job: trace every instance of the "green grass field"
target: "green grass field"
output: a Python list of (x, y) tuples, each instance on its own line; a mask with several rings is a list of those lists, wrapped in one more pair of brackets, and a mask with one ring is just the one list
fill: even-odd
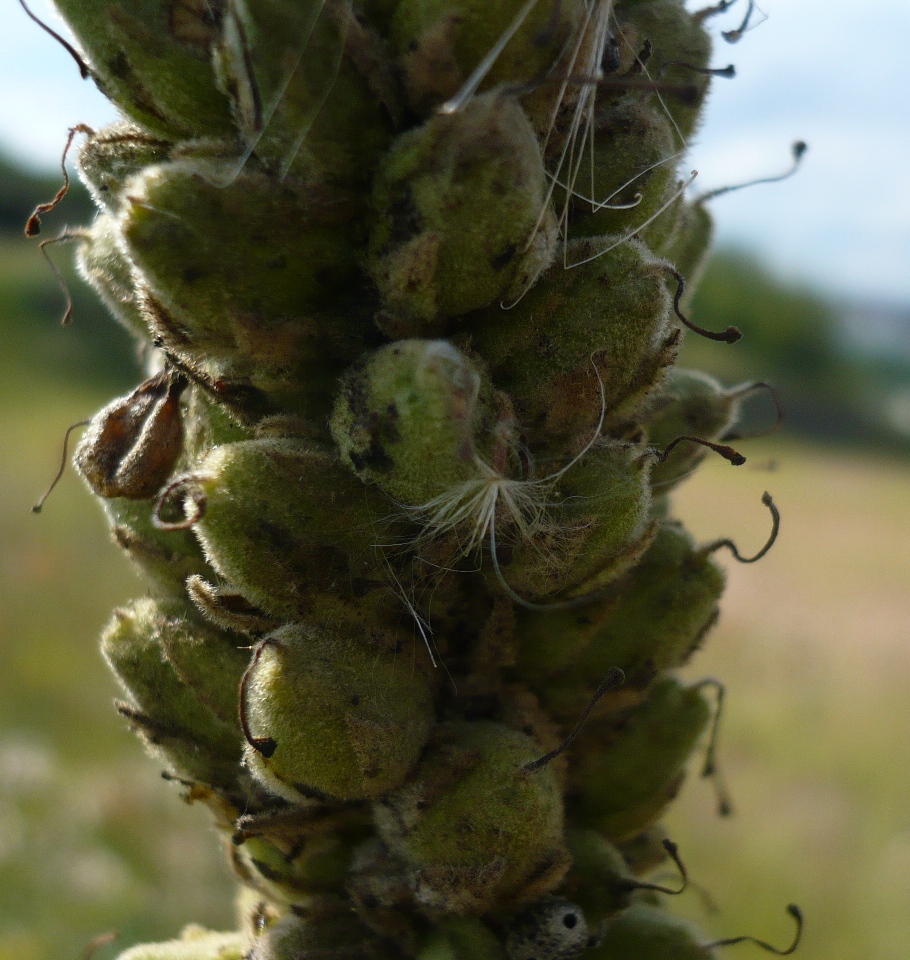
[[(769, 489), (783, 512), (782, 537), (768, 557), (752, 567), (728, 561), (730, 584), (720, 625), (687, 671), (692, 677), (719, 676), (728, 686), (720, 756), (737, 808), (734, 819), (718, 820), (710, 786), (693, 772), (669, 823), (693, 878), (711, 893), (720, 910), (708, 917), (698, 896), (688, 892), (678, 905), (719, 937), (749, 933), (786, 944), (793, 928), (783, 909), (792, 900), (804, 907), (807, 924), (802, 960), (905, 960), (910, 954), (910, 597), (910, 464), (787, 441), (755, 441), (742, 447), (751, 460), (740, 469), (712, 461), (679, 491), (678, 513), (704, 541), (730, 535), (746, 554), (763, 544), (770, 522), (759, 496)], [(175, 788), (162, 781), (110, 704), (117, 691), (96, 649), (96, 637), (114, 605), (143, 590), (107, 537), (99, 510), (70, 471), (39, 517), (29, 507), (56, 471), (64, 429), (92, 412), (135, 377), (111, 327), (112, 361), (107, 388), (89, 387), (97, 371), (86, 370), (78, 331), (60, 331), (47, 316), (60, 299), (45, 277), (35, 280), (37, 302), (5, 283), (0, 272), (6, 338), (0, 383), (0, 751), (0, 960), (75, 960), (92, 936), (117, 928), (121, 944), (171, 936), (190, 920), (221, 927), (232, 923), (229, 877), (205, 812), (183, 806)], [(0, 245), (0, 254), (26, 278), (42, 269), (35, 259)], [(33, 312), (35, 326), (6, 323), (11, 313)], [(107, 946), (98, 957), (108, 960), (117, 948)]]

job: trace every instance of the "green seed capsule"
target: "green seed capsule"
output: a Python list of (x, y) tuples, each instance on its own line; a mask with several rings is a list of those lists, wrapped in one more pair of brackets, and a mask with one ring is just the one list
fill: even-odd
[(461, 722), (442, 725), (407, 785), (375, 807), (379, 835), (404, 863), (415, 900), (429, 914), (482, 914), (503, 905), (536, 899), (556, 887), (568, 866), (562, 840), (562, 798), (558, 779), (550, 766), (529, 770), (525, 766), (540, 758), (541, 747), (526, 735), (492, 722)]
[(499, 561), (502, 575), (511, 588), (526, 599), (547, 597), (556, 594), (578, 595), (598, 590), (624, 573), (645, 551), (653, 536), (653, 528), (649, 521), (650, 491), (648, 480), (650, 465), (639, 447), (630, 444), (613, 443), (591, 448), (557, 480), (546, 496), (547, 509), (538, 534), (508, 542)]
[(662, 81), (689, 85), (695, 83), (697, 92), (695, 98), (686, 98), (652, 95), (653, 103), (670, 115), (677, 134), (677, 150), (684, 149), (696, 128), (701, 108), (709, 86), (709, 81), (690, 68), (703, 69), (708, 67), (711, 54), (711, 39), (695, 15), (685, 9), (681, 0), (650, 0), (650, 2), (618, 2), (615, 13), (618, 24), (617, 37), (620, 44), (636, 54), (640, 52), (646, 41), (651, 42), (651, 56), (648, 62), (648, 70), (659, 71)]
[(485, 90), (504, 85), (525, 85), (529, 78), (543, 75), (556, 66), (584, 14), (583, 3), (563, 2), (556, 10), (544, 3), (538, 3), (522, 17), (524, 3), (520, 0), (506, 0), (493, 6), (478, 0), (462, 0), (457, 5), (445, 0), (399, 0), (391, 26), (393, 47), (402, 59), (406, 85), (411, 105), (423, 115), (454, 95), (510, 27), (516, 26), (514, 34), (495, 60), (479, 88)]
[(119, 211), (122, 201), (122, 189), (128, 181), (145, 167), (162, 163), (170, 159), (175, 146), (171, 142), (152, 135), (129, 122), (118, 122), (93, 133), (86, 139), (79, 152), (77, 163), (80, 178), (88, 188), (98, 206), (106, 213), (114, 214)]
[(224, 701), (224, 692), (209, 688), (210, 681), (220, 677), (225, 682), (225, 662), (216, 662), (210, 678), (207, 663), (197, 663), (195, 681), (203, 676), (201, 687), (189, 686), (180, 676), (169, 656), (169, 645), (177, 647), (188, 634), (180, 621), (168, 618), (153, 600), (139, 600), (115, 612), (114, 618), (102, 636), (102, 652), (136, 708), (123, 711), (128, 720), (137, 726), (152, 753), (161, 757), (176, 775), (237, 793), (242, 738), (237, 723), (221, 720), (206, 702)]
[(90, 62), (92, 76), (104, 93), (134, 121), (151, 132), (175, 139), (203, 136), (230, 136), (235, 132), (228, 101), (217, 88), (210, 47), (219, 34), (214, 9), (207, 3), (194, 0), (178, 3), (156, 0), (59, 0), (56, 5), (68, 22)]
[(171, 599), (186, 599), (186, 579), (195, 574), (211, 579), (215, 573), (205, 560), (197, 540), (189, 530), (161, 530), (153, 523), (153, 505), (147, 501), (114, 498), (104, 500), (102, 505), (109, 522), (114, 540), (136, 566), (137, 572), (155, 593)]
[(163, 942), (137, 945), (120, 954), (118, 960), (243, 960), (249, 946), (245, 937), (238, 933), (215, 933), (194, 925), (185, 928), (180, 939)]
[(244, 685), (243, 696), (247, 737), (246, 762), (254, 774), (271, 790), (295, 802), (312, 795), (353, 800), (380, 796), (400, 786), (418, 759), (433, 726), (433, 690), (426, 655), (410, 632), (395, 621), (383, 622), (362, 608), (346, 607), (327, 599), (318, 612), (301, 623), (288, 624), (268, 636), (258, 648)]
[(574, 750), (570, 774), (574, 799), (572, 811), (576, 823), (596, 829), (610, 840), (617, 841), (630, 837), (651, 825), (677, 793), (684, 777), (686, 761), (708, 724), (711, 716), (711, 706), (698, 685), (684, 687), (674, 676), (666, 675), (655, 682), (646, 701), (619, 719), (608, 718), (590, 725)]
[(329, 455), (315, 451), (297, 439), (267, 438), (228, 444), (214, 448), (183, 481), (176, 483), (173, 494), (189, 497), (183, 508), (190, 513), (178, 526), (192, 524), (209, 561), (216, 571), (256, 606), (269, 613), (291, 617), (308, 608), (311, 596), (332, 589), (350, 595), (352, 577), (377, 579), (374, 545), (383, 541), (382, 519), (390, 513), (388, 504), (379, 492), (366, 487)]
[[(742, 390), (725, 390), (722, 385), (708, 375), (699, 371), (676, 368), (661, 392), (654, 400), (643, 421), (647, 428), (649, 442), (659, 448), (663, 448), (682, 436), (694, 436), (707, 441), (718, 441), (729, 431), (738, 418)], [(690, 475), (708, 454), (703, 446), (690, 442), (684, 442), (675, 447), (664, 461), (653, 465), (651, 476), (654, 488), (662, 493)]]
[(638, 902), (614, 918), (605, 929), (601, 942), (586, 955), (592, 960), (628, 960), (633, 957), (637, 960), (708, 960), (717, 955), (708, 947), (703, 945), (701, 933), (691, 924), (657, 907)]
[(158, 635), (163, 651), (175, 674), (217, 718), (233, 730), (238, 728), (238, 696), (241, 680), (250, 660), (246, 638), (213, 629), (187, 614), (186, 604), (164, 601), (157, 604)]
[(125, 246), (155, 296), (172, 314), (198, 352), (218, 357), (249, 353), (260, 365), (288, 367), (288, 376), (300, 372), (299, 364), (318, 355), (318, 335), (314, 317), (322, 308), (337, 307), (337, 296), (352, 284), (355, 254), (348, 220), (338, 218), (317, 192), (298, 193), (250, 165), (235, 178), (228, 160), (187, 159), (150, 167), (127, 183), (120, 226)]
[(394, 337), (430, 335), (444, 331), (446, 319), (516, 296), (535, 281), (552, 260), (556, 226), (546, 204), (546, 179), (536, 136), (519, 104), (505, 97), (490, 93), (473, 99), (459, 113), (435, 115), (422, 126), (403, 135), (392, 147), (377, 175), (373, 200), (377, 215), (370, 238), (368, 267), (382, 298), (385, 312), (379, 321), (383, 331)]
[(518, 611), (519, 674), (536, 689), (556, 716), (567, 720), (577, 713), (578, 704), (589, 700), (608, 671), (615, 666), (623, 670), (627, 681), (617, 692), (645, 689), (657, 673), (684, 665), (717, 617), (717, 604), (725, 584), (724, 571), (708, 557), (698, 553), (692, 539), (679, 524), (663, 523), (640, 563), (603, 598), (578, 610), (556, 611)]
[(141, 299), (133, 272), (132, 264), (121, 247), (117, 223), (111, 215), (102, 214), (97, 217), (79, 245), (77, 257), (77, 265), (83, 278), (96, 291), (115, 318), (134, 336), (141, 341), (148, 341), (149, 331), (141, 305)]
[[(614, 247), (588, 265), (566, 270), (560, 262), (511, 310), (490, 309), (467, 319), (464, 336), (487, 364), (494, 381), (512, 397), (519, 420), (535, 448), (555, 444), (581, 445), (592, 434), (605, 407), (607, 427), (626, 422), (660, 381), (665, 368), (675, 360), (678, 334), (669, 324), (670, 299), (665, 286), (666, 266), (634, 239)], [(607, 249), (618, 237), (572, 242), (566, 250), (567, 263), (577, 264)]]
[(249, 0), (242, 4), (229, 4), (223, 13), (223, 24), (214, 54), (221, 87), (226, 91), (247, 147), (283, 178), (297, 179), (303, 184), (329, 180), (340, 201), (360, 204), (379, 156), (391, 139), (392, 121), (400, 115), (398, 87), (381, 40), (347, 5), (308, 0)]
[[(573, 197), (570, 210), (569, 229), (571, 237), (592, 237), (609, 234), (620, 236), (631, 233), (657, 215), (676, 187), (676, 170), (679, 150), (671, 122), (657, 104), (653, 106), (638, 97), (628, 96), (608, 104), (596, 112), (592, 135), (594, 139), (593, 156), (582, 168), (575, 185), (575, 191), (585, 198)], [(651, 226), (665, 229), (672, 216), (669, 210), (659, 216)], [(647, 244), (653, 248), (652, 237), (646, 236)]]
[[(575, 830), (567, 831), (567, 842), (572, 858), (572, 867), (564, 885), (565, 894), (578, 903), (592, 928), (629, 907), (636, 891), (642, 885), (636, 879), (619, 849), (594, 830)], [(665, 859), (667, 852), (662, 849)]]
[(366, 828), (361, 828), (354, 837), (349, 831), (322, 830), (311, 836), (303, 834), (292, 843), (278, 844), (262, 837), (249, 838), (232, 850), (233, 866), (244, 883), (255, 888), (270, 900), (285, 907), (291, 905), (299, 910), (316, 909), (331, 898), (336, 899), (345, 886), (351, 865), (354, 843), (366, 833)]
[(347, 374), (335, 407), (331, 428), (343, 460), (364, 480), (375, 483), (392, 498), (408, 506), (420, 506), (462, 484), (484, 477), (484, 464), (495, 460), (494, 446), (502, 447), (500, 457), (508, 455), (512, 423), (505, 398), (495, 393), (473, 363), (447, 341), (404, 340), (381, 348)]
[(700, 280), (712, 245), (714, 234), (714, 225), (712, 217), (704, 203), (685, 203), (680, 210), (678, 228), (669, 242), (659, 253), (672, 263), (686, 280), (686, 287), (682, 302), (684, 307), (690, 302)]
[(434, 932), (418, 950), (416, 954), (416, 960), (504, 960), (503, 946), (494, 933), (484, 924), (475, 918), (453, 918), (444, 920), (434, 927)]
[(331, 957), (345, 958), (345, 960), (404, 960), (404, 956), (390, 941), (380, 938), (347, 911), (332, 914), (303, 917), (290, 914), (272, 924), (254, 940), (247, 956), (251, 960), (326, 960)]

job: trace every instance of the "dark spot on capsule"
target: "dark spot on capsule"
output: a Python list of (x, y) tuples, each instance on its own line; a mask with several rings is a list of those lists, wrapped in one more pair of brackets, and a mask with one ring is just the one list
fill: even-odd
[(517, 253), (517, 246), (512, 244), (503, 252), (492, 258), (490, 262), (493, 269), (498, 272), (502, 270), (513, 260)]

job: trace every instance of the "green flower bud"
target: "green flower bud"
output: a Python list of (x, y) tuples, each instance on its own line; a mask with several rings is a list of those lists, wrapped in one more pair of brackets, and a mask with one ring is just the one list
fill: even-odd
[(432, 915), (451, 913), (482, 914), (501, 906), (534, 899), (557, 887), (568, 866), (562, 840), (562, 797), (557, 777), (550, 766), (525, 769), (541, 756), (541, 746), (526, 735), (491, 722), (459, 722), (442, 725), (407, 785), (375, 807), (379, 835), (404, 863), (416, 903)]
[(573, 799), (572, 814), (576, 823), (596, 829), (611, 840), (618, 841), (634, 835), (652, 824), (677, 793), (684, 777), (686, 761), (711, 719), (711, 708), (699, 685), (684, 687), (674, 676), (666, 675), (654, 683), (645, 702), (619, 718), (608, 718), (589, 725), (581, 739), (574, 744), (570, 772)]
[(243, 697), (247, 737), (246, 764), (270, 790), (295, 802), (312, 795), (351, 800), (380, 796), (400, 786), (418, 759), (433, 726), (433, 691), (428, 662), (413, 633), (393, 622), (380, 622), (358, 607), (343, 607), (335, 601), (325, 603), (317, 614), (300, 623), (288, 624), (268, 636), (259, 647), (244, 684)]
[(496, 394), (471, 361), (447, 341), (404, 340), (380, 348), (346, 375), (330, 425), (342, 459), (364, 480), (374, 482), (392, 498), (408, 506), (420, 506), (464, 483), (485, 477), (485, 465), (494, 459), (493, 445), (504, 447), (500, 457), (508, 454), (512, 424), (505, 398)]
[[(666, 266), (636, 240), (614, 246), (588, 266), (567, 270), (559, 263), (511, 310), (490, 309), (468, 319), (464, 335), (489, 367), (493, 380), (513, 398), (517, 417), (535, 446), (580, 443), (591, 436), (605, 407), (607, 427), (627, 421), (662, 379), (664, 369), (675, 361), (678, 333), (669, 323), (670, 299), (665, 286)], [(570, 243), (566, 252), (567, 262), (574, 265), (608, 248), (618, 237)]]
[(454, 4), (446, 0), (399, 0), (391, 26), (393, 47), (404, 63), (405, 83), (412, 106), (424, 116), (445, 100), (454, 97), (472, 72), (477, 68), (507, 30), (517, 24), (514, 34), (495, 59), (480, 86), (481, 91), (504, 85), (525, 85), (528, 79), (544, 75), (556, 66), (584, 16), (583, 3), (562, 2), (556, 11), (544, 3), (538, 3), (518, 22), (524, 6), (523, 0), (506, 0), (493, 6), (477, 0), (462, 0)]
[(123, 497), (140, 500), (151, 499), (169, 478), (182, 452), (183, 430), (180, 396), (188, 383), (181, 377), (164, 372), (148, 379), (129, 394), (112, 402), (94, 417), (74, 453), (73, 463), (96, 495), (107, 498)]
[(571, 960), (581, 954), (594, 941), (585, 914), (578, 905), (561, 897), (547, 897), (523, 909), (508, 924), (506, 939), (506, 954), (509, 960)]
[(118, 122), (93, 133), (86, 139), (79, 152), (77, 162), (80, 178), (88, 188), (98, 206), (106, 213), (114, 214), (119, 211), (122, 201), (122, 189), (128, 181), (145, 167), (167, 162), (170, 158), (175, 146), (171, 142), (155, 137), (129, 122)]
[(574, 610), (538, 611), (521, 610), (517, 612), (519, 645), (518, 671), (539, 693), (556, 716), (566, 720), (577, 714), (579, 704), (589, 700), (608, 671), (615, 667), (622, 669), (627, 679), (617, 694), (644, 689), (658, 673), (685, 664), (717, 617), (717, 604), (725, 584), (724, 570), (696, 549), (692, 538), (677, 524), (663, 523), (638, 565), (606, 595), (596, 602)]
[(437, 114), (420, 127), (399, 137), (381, 166), (375, 184), (374, 200), (377, 216), (370, 239), (368, 267), (382, 298), (385, 312), (379, 321), (384, 332), (396, 337), (442, 333), (447, 319), (518, 295), (531, 285), (552, 261), (556, 224), (546, 205), (546, 180), (538, 143), (526, 115), (514, 100), (494, 94), (479, 96), (454, 114)]
[(629, 960), (633, 957), (637, 960), (710, 960), (715, 954), (711, 949), (703, 944), (700, 932), (691, 924), (657, 907), (638, 902), (615, 917), (605, 929), (601, 941), (586, 956), (592, 960)]
[(120, 954), (117, 960), (243, 960), (248, 950), (248, 944), (245, 937), (238, 933), (215, 933), (194, 925), (190, 925), (184, 929), (179, 939), (170, 941), (137, 945)]
[(241, 736), (237, 723), (220, 720), (206, 702), (210, 696), (182, 681), (168, 655), (168, 642), (180, 643), (174, 634), (184, 629), (179, 622), (168, 618), (152, 600), (137, 600), (126, 608), (118, 609), (102, 637), (102, 651), (108, 663), (130, 697), (132, 706), (121, 711), (139, 730), (152, 753), (162, 758), (176, 775), (236, 792), (241, 754)]
[(219, 34), (215, 10), (207, 3), (193, 0), (177, 3), (158, 0), (57, 0), (56, 5), (68, 22), (90, 62), (92, 76), (103, 92), (139, 125), (165, 137), (231, 136), (234, 131), (228, 101), (217, 88), (210, 47)]
[[(186, 497), (183, 507), (187, 519), (173, 523), (175, 527), (193, 526), (211, 566), (250, 601), (267, 613), (292, 617), (309, 606), (311, 596), (328, 589), (351, 595), (351, 576), (377, 578), (374, 544), (383, 540), (378, 526), (390, 508), (379, 493), (364, 486), (328, 454), (315, 451), (294, 438), (267, 438), (217, 446), (200, 461), (193, 473), (172, 484), (169, 495)], [(169, 505), (161, 503), (158, 512), (161, 517)]]
[(77, 266), (83, 278), (96, 291), (115, 318), (134, 336), (141, 341), (148, 341), (149, 334), (130, 260), (122, 249), (117, 225), (112, 215), (100, 214), (83, 236), (77, 252)]

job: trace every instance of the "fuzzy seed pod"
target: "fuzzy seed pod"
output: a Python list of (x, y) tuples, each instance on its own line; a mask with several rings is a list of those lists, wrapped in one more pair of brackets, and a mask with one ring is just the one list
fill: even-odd
[(562, 804), (558, 782), (550, 767), (528, 770), (526, 766), (539, 758), (542, 748), (527, 736), (495, 723), (477, 722), (442, 725), (407, 786), (376, 806), (379, 835), (405, 865), (415, 901), (430, 914), (483, 914), (492, 906), (531, 900), (556, 887), (568, 865), (562, 841)]
[(686, 278), (686, 289), (683, 298), (683, 306), (690, 302), (700, 280), (712, 245), (714, 234), (714, 225), (712, 217), (705, 204), (696, 202), (683, 205), (680, 214), (680, 220), (675, 233), (670, 242), (660, 252), (668, 261), (673, 263), (680, 274)]
[(670, 674), (662, 676), (652, 687), (647, 700), (617, 721), (609, 718), (591, 725), (580, 748), (574, 752), (570, 775), (573, 785), (573, 815), (576, 822), (596, 829), (610, 840), (622, 841), (654, 823), (679, 790), (685, 773), (685, 764), (711, 718), (711, 708), (699, 685), (685, 687)]
[(235, 722), (226, 722), (218, 717), (206, 702), (212, 695), (207, 683), (202, 685), (202, 691), (183, 682), (168, 655), (168, 644), (174, 642), (173, 633), (185, 629), (166, 617), (152, 600), (142, 600), (115, 612), (114, 618), (102, 636), (102, 652), (130, 697), (131, 704), (121, 711), (142, 735), (152, 753), (162, 758), (176, 775), (206, 784), (236, 791), (236, 771), (241, 752), (240, 728)]
[[(658, 105), (651, 105), (640, 97), (628, 96), (606, 106), (595, 117), (593, 177), (586, 176), (587, 170), (583, 167), (574, 189), (585, 197), (573, 197), (570, 215), (570, 233), (572, 237), (594, 237), (607, 234), (620, 235), (636, 232), (636, 228), (649, 222), (670, 197), (676, 185), (676, 169), (679, 150), (671, 121)], [(649, 232), (645, 237), (653, 250), (655, 246)], [(668, 213), (662, 222), (672, 219)]]
[(267, 438), (217, 446), (201, 460), (196, 470), (172, 487), (175, 497), (184, 496), (185, 520), (174, 525), (192, 525), (208, 560), (217, 572), (257, 607), (276, 615), (292, 616), (307, 608), (310, 596), (325, 588), (350, 591), (350, 574), (376, 577), (373, 544), (382, 541), (378, 527), (389, 509), (382, 497), (363, 486), (332, 458), (292, 438)]
[(659, 908), (639, 902), (614, 918), (605, 929), (601, 942), (587, 955), (593, 960), (628, 960), (633, 957), (637, 960), (709, 960), (717, 955), (702, 943), (703, 938), (693, 925)]
[(491, 93), (472, 100), (458, 116), (438, 114), (396, 142), (379, 170), (373, 200), (378, 215), (370, 236), (368, 267), (385, 305), (380, 325), (387, 334), (398, 337), (441, 333), (447, 319), (516, 296), (532, 284), (553, 259), (555, 225), (546, 205), (546, 181), (538, 143), (527, 117), (514, 100)]
[[(254, 151), (282, 180), (287, 177), (318, 186), (329, 179), (337, 199), (350, 203), (367, 188), (371, 174), (390, 138), (394, 120), (400, 115), (399, 95), (391, 67), (385, 62), (383, 41), (360, 19), (352, 7), (344, 3), (285, 0), (249, 0), (242, 4), (226, 5), (214, 55), (219, 85), (226, 92), (248, 153)], [(235, 167), (238, 172), (244, 164), (240, 160)]]
[[(302, 193), (250, 165), (235, 177), (230, 159), (215, 157), (207, 160), (189, 159), (147, 168), (125, 185), (120, 226), (125, 247), (156, 297), (172, 312), (198, 351), (214, 355), (240, 349), (250, 337), (267, 338), (273, 351), (286, 350), (286, 357), (276, 356), (271, 363), (299, 364), (300, 351), (313, 336), (313, 313), (328, 306), (351, 281), (353, 268), (352, 235), (347, 211), (333, 209), (331, 197), (321, 198), (317, 191)], [(290, 330), (289, 318), (294, 318), (296, 326)]]
[(677, 149), (684, 149), (696, 128), (702, 104), (710, 84), (695, 71), (708, 68), (711, 52), (711, 39), (696, 15), (686, 10), (681, 0), (630, 0), (617, 3), (616, 12), (618, 41), (628, 50), (639, 54), (646, 42), (650, 42), (651, 56), (648, 64), (649, 68), (659, 72), (662, 80), (684, 84), (697, 80), (696, 95), (690, 98), (662, 97), (664, 110), (670, 114), (677, 134)]
[(375, 483), (393, 499), (409, 506), (420, 506), (463, 483), (483, 478), (485, 466), (496, 458), (508, 457), (513, 427), (505, 397), (496, 394), (474, 364), (447, 341), (401, 340), (380, 349), (346, 376), (332, 418), (332, 433), (343, 459), (362, 479)]
[(613, 246), (616, 238), (607, 237), (571, 243), (565, 252), (569, 263), (580, 263), (593, 256), (593, 263), (567, 270), (558, 262), (512, 311), (492, 309), (470, 317), (465, 337), (488, 366), (494, 382), (512, 396), (517, 417), (535, 448), (546, 445), (581, 444), (589, 439), (603, 413), (607, 427), (632, 419), (642, 402), (662, 379), (664, 371), (675, 359), (678, 334), (669, 324), (670, 299), (666, 289), (666, 266), (637, 240)]
[(542, 521), (540, 535), (519, 539), (506, 546), (505, 555), (499, 561), (502, 574), (512, 589), (526, 598), (541, 598), (556, 594), (580, 595), (598, 590), (623, 574), (646, 550), (653, 536), (653, 527), (649, 522), (650, 492), (648, 484), (649, 461), (639, 448), (626, 444), (611, 444), (592, 448), (559, 478), (557, 488), (547, 496), (552, 503)]
[[(517, 665), (522, 677), (537, 690), (557, 717), (568, 718), (578, 711), (577, 704), (591, 696), (610, 668), (622, 668), (626, 679), (621, 692), (644, 689), (658, 673), (684, 665), (717, 618), (717, 604), (725, 583), (723, 570), (708, 557), (696, 551), (692, 538), (678, 525), (663, 523), (639, 564), (604, 597), (584, 607), (565, 611), (518, 611), (519, 656)], [(563, 643), (554, 643), (554, 637), (566, 638)]]
[(217, 18), (211, 5), (193, 0), (175, 3), (164, 0), (132, 0), (128, 3), (105, 0), (57, 0), (56, 4), (77, 37), (90, 62), (91, 74), (103, 92), (140, 126), (168, 138), (232, 135), (233, 127), (229, 103), (217, 87), (210, 46), (217, 36)]
[(329, 603), (315, 617), (282, 627), (261, 641), (245, 681), (243, 694), (247, 733), (246, 761), (253, 773), (271, 790), (294, 801), (307, 796), (325, 796), (347, 801), (381, 796), (401, 785), (416, 761), (432, 727), (432, 686), (422, 650), (402, 627), (371, 622), (356, 610)]
[(82, 145), (77, 158), (77, 165), (81, 180), (85, 183), (98, 206), (107, 214), (117, 214), (123, 201), (122, 192), (125, 183), (145, 167), (162, 163), (169, 160), (174, 149), (174, 143), (155, 136), (128, 122), (118, 122), (91, 134)]
[[(660, 449), (682, 436), (693, 436), (708, 441), (718, 441), (729, 431), (738, 419), (743, 389), (726, 390), (715, 380), (705, 373), (675, 368), (663, 391), (656, 397), (643, 420), (648, 430), (649, 441)], [(689, 441), (674, 448), (665, 461), (656, 463), (652, 469), (652, 483), (662, 494), (677, 483), (689, 476), (707, 455), (706, 448)]]
[[(400, 0), (396, 7), (391, 32), (394, 48), (404, 64), (405, 82), (411, 105), (424, 116), (443, 101), (455, 96), (468, 77), (523, 12), (521, 0), (506, 0), (494, 7), (476, 0), (462, 0), (457, 6), (441, 0)], [(583, 5), (572, 0), (560, 4), (556, 11), (541, 2), (525, 13), (512, 37), (492, 65), (481, 86), (488, 90), (501, 85), (523, 86), (529, 78), (544, 76), (556, 66), (583, 17)]]
[(140, 342), (147, 342), (149, 335), (148, 327), (141, 305), (141, 297), (137, 288), (133, 267), (121, 246), (118, 227), (114, 218), (106, 214), (100, 214), (86, 233), (78, 249), (77, 264), (82, 277), (96, 291), (115, 318)]

